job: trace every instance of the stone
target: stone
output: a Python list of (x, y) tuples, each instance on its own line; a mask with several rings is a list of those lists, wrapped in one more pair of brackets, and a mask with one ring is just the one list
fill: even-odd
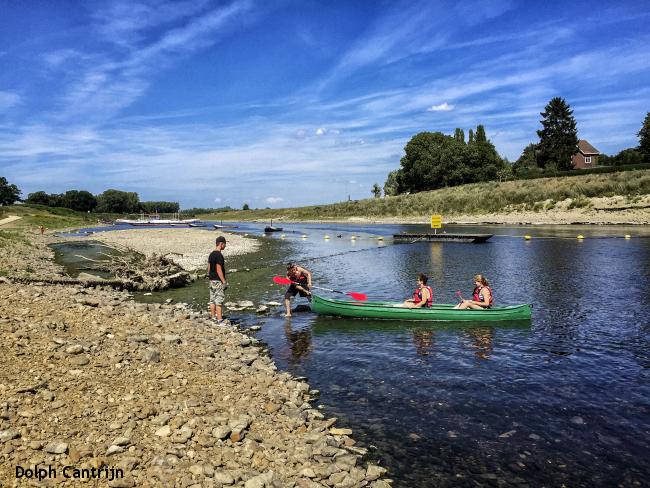
[(117, 437), (112, 443), (112, 445), (121, 446), (128, 446), (130, 443), (131, 445), (131, 440), (127, 437)]
[(232, 430), (229, 426), (216, 426), (212, 431), (212, 435), (216, 438), (222, 440), (229, 436), (231, 434)]
[(365, 477), (366, 480), (371, 481), (377, 480), (380, 477), (387, 471), (385, 468), (372, 464), (368, 464)]
[(198, 464), (196, 464), (189, 467), (189, 471), (194, 475), (196, 476), (200, 476), (204, 474), (204, 470), (202, 465)]
[(161, 358), (161, 354), (159, 350), (154, 348), (148, 348), (144, 351), (143, 355), (143, 359), (144, 361), (157, 363), (160, 362)]
[(127, 474), (124, 478), (117, 478), (109, 482), (108, 486), (112, 488), (131, 488), (136, 485), (135, 481), (133, 477)]
[(7, 429), (9, 430), (4, 430), (0, 431), (0, 442), (6, 442), (13, 439), (20, 437), (20, 433), (17, 430), (13, 429)]
[(231, 485), (235, 483), (235, 479), (229, 473), (225, 472), (215, 472), (213, 478), (214, 481), (217, 485), (218, 487), (219, 484), (224, 485)]
[(68, 452), (68, 444), (64, 442), (60, 441), (53, 441), (48, 444), (44, 447), (44, 451), (53, 454), (62, 454)]
[(65, 350), (66, 353), (72, 355), (80, 354), (84, 349), (82, 345), (78, 344), (73, 344), (75, 345), (68, 346)]
[(352, 433), (353, 433), (351, 429), (343, 428), (330, 428), (329, 431), (331, 435), (352, 435)]
[(168, 425), (166, 425), (155, 431), (155, 435), (161, 437), (169, 437), (171, 434), (171, 427)]
[(571, 423), (578, 425), (582, 425), (585, 423), (583, 418), (579, 416), (575, 416), (570, 419)]
[(261, 488), (270, 487), (273, 480), (274, 473), (270, 470), (269, 472), (256, 476), (247, 480), (244, 485), (244, 488)]
[(112, 445), (107, 449), (106, 454), (108, 456), (119, 453), (124, 452), (124, 448), (120, 446), (114, 445)]

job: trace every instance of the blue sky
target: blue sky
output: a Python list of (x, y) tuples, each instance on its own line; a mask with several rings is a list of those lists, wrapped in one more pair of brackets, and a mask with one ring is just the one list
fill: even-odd
[(580, 135), (606, 154), (637, 145), (636, 133), (650, 107), (650, 8), (648, 2), (408, 1), (171, 1), (0, 1), (0, 174), (23, 189), (23, 197), (32, 191), (62, 192), (69, 189), (85, 189), (96, 193), (112, 188), (138, 192), (142, 200), (179, 200), (182, 207), (240, 206), (247, 201), (254, 207), (282, 207), (369, 197), (372, 183), (383, 184), (388, 172), (397, 168), (405, 144), (414, 133), (426, 130), (452, 133), (456, 126), (467, 130), (482, 122), (500, 154), (514, 161), (525, 145), (536, 140), (540, 112), (553, 96), (563, 96), (574, 109)]

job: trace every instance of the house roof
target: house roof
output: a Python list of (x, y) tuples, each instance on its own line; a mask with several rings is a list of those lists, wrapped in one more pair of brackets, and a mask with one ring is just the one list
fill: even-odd
[(598, 155), (601, 153), (587, 141), (585, 140), (579, 140), (577, 146), (580, 152), (585, 155)]

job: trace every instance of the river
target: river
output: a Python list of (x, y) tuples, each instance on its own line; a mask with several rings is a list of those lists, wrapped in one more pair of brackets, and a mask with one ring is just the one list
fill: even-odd
[[(480, 226), (449, 227), (445, 230), (496, 234), (487, 244), (433, 243), (391, 244), (392, 233), (426, 231), (425, 226), (316, 224), (284, 224), (284, 232), (268, 237), (269, 246), (254, 255), (234, 260), (233, 267), (251, 269), (229, 277), (238, 299), (281, 300), (283, 289), (270, 282), (273, 274), (283, 274), (283, 263), (293, 259), (313, 271), (315, 285), (369, 294), (369, 299), (400, 300), (411, 296), (419, 272), (429, 274), (436, 302), (454, 302), (456, 290), (471, 296), (473, 274), (482, 273), (490, 280), (496, 304), (533, 303), (532, 323), (479, 325), (403, 323), (319, 317), (306, 311), (286, 320), (277, 313), (262, 317), (241, 315), (243, 323), (263, 326), (256, 335), (265, 342), (279, 367), (308, 378), (311, 387), (321, 391), (319, 402), (325, 414), (354, 429), (354, 438), (370, 450), (370, 456), (388, 468), (397, 487), (458, 486), (647, 486), (650, 472), (650, 231), (647, 227), (595, 226), (530, 227)], [(203, 306), (208, 296), (203, 282), (190, 287), (140, 299), (158, 300), (169, 297)], [(263, 224), (241, 224), (238, 231), (260, 234)]]

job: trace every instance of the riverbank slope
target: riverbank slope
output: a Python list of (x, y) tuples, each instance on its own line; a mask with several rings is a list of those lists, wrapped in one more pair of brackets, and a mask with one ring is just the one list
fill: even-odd
[(205, 219), (280, 221), (355, 221), (372, 222), (427, 223), (431, 214), (442, 214), (444, 223), (566, 224), (576, 223), (591, 224), (650, 224), (650, 170), (638, 170), (617, 173), (584, 175), (501, 182), (492, 182), (471, 184), (408, 195), (350, 201), (341, 203), (291, 208), (236, 211), (198, 216)]

